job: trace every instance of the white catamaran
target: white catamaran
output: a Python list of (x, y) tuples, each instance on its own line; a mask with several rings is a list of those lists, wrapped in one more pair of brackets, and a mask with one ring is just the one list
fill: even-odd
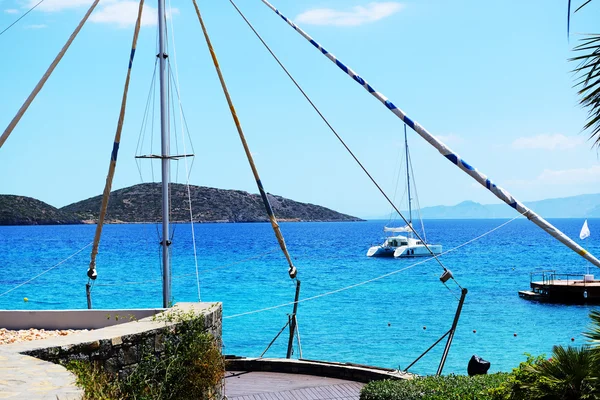
[[(402, 227), (384, 227), (384, 232), (394, 234), (386, 238), (382, 244), (370, 247), (367, 252), (367, 256), (372, 257), (391, 257), (400, 258), (411, 257), (428, 256), (441, 254), (442, 250), (442, 246), (438, 244), (426, 244), (423, 223), (421, 219), (423, 238), (413, 236), (417, 235), (412, 223), (412, 211), (411, 182), (410, 178), (411, 166), (407, 138), (406, 125), (404, 125), (405, 150), (406, 166), (406, 175), (408, 202), (408, 224)], [(407, 235), (397, 235), (404, 232)]]

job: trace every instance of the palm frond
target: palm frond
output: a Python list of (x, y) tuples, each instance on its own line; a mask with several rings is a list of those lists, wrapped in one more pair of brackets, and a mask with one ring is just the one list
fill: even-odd
[(586, 332), (582, 334), (589, 339), (590, 344), (591, 348), (596, 349), (594, 350), (600, 349), (600, 310), (592, 310), (589, 316), (591, 320), (592, 324), (591, 325)]
[[(590, 137), (594, 142), (594, 146), (600, 147), (600, 44), (600, 34), (590, 34), (586, 38), (582, 39), (580, 44), (573, 49), (580, 54), (569, 60), (580, 63), (574, 70), (577, 76), (575, 86), (578, 90), (580, 98), (580, 105), (584, 108), (588, 110), (588, 117), (583, 130), (590, 130)], [(579, 8), (588, 3), (588, 1)]]
[[(570, 26), (571, 6), (571, 0), (568, 0), (568, 5), (567, 24), (567, 35), (569, 35), (570, 30)], [(576, 9), (575, 9), (574, 13), (579, 11), (580, 10), (585, 6), (593, 0), (586, 0), (585, 2)]]

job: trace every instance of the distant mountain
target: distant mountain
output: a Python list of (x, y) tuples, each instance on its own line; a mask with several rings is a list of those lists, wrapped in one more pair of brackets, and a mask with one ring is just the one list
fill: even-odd
[(12, 195), (0, 195), (0, 225), (42, 225), (65, 224), (78, 224), (82, 223), (80, 219), (67, 212), (62, 211), (46, 203), (29, 197)]
[[(540, 215), (545, 218), (600, 218), (600, 194), (587, 194), (570, 197), (550, 199), (523, 203), (528, 207)], [(510, 207), (504, 204), (483, 205), (472, 201), (466, 201), (453, 206), (440, 206), (428, 207), (421, 209), (421, 214), (423, 218), (432, 219), (473, 219), (496, 218), (512, 218), (517, 216), (517, 212)]]
[[(43, 202), (22, 196), (0, 195), (0, 225), (45, 224), (96, 223), (101, 203), (101, 195), (57, 209)], [(262, 222), (268, 220), (260, 195), (236, 190), (226, 190), (206, 187), (190, 186), (192, 209), (195, 222)], [(106, 219), (108, 223), (125, 223), (153, 222), (161, 220), (161, 185), (156, 183), (148, 183), (117, 190), (111, 193)], [(280, 221), (360, 221), (359, 218), (343, 214), (317, 205), (302, 203), (281, 197), (268, 194), (275, 214)], [(185, 222), (190, 220), (188, 195), (186, 186), (181, 184), (171, 184), (171, 220)]]

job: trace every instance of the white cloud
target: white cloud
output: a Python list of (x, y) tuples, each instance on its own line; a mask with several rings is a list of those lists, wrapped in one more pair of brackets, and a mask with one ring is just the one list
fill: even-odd
[(6, 9), (5, 8), (4, 13), (9, 14), (16, 14), (20, 12), (16, 9)]
[(47, 28), (47, 25), (43, 24), (34, 24), (32, 25), (28, 25), (24, 27), (27, 29), (42, 29)]
[[(132, 1), (121, 1), (121, 2), (110, 4), (92, 14), (90, 18), (91, 22), (116, 24), (120, 27), (126, 27), (134, 25), (137, 18), (139, 3)], [(142, 26), (147, 26), (156, 25), (157, 21), (157, 10), (145, 4), (142, 16)]]
[(547, 185), (551, 184), (554, 185), (559, 185), (591, 183), (596, 183), (600, 182), (600, 165), (596, 165), (588, 168), (580, 168), (565, 170), (545, 170), (537, 177), (537, 182)]
[[(120, 27), (126, 27), (133, 26), (136, 20), (139, 7), (139, 2), (131, 0), (103, 0), (89, 18), (91, 22), (114, 24)], [(56, 12), (64, 10), (91, 6), (94, 0), (46, 0), (35, 9), (44, 12)], [(146, 4), (145, 3), (142, 20), (142, 26), (152, 26), (157, 24), (157, 9)], [(37, 4), (39, 0), (29, 0), (29, 8)], [(172, 8), (172, 14), (179, 14), (178, 8)]]
[(516, 149), (540, 149), (545, 150), (568, 149), (576, 147), (583, 143), (584, 139), (580, 137), (570, 137), (560, 134), (542, 134), (531, 137), (522, 137), (517, 139), (512, 143), (512, 147)]
[(294, 20), (301, 23), (316, 25), (349, 26), (356, 26), (380, 20), (396, 13), (404, 8), (403, 4), (395, 2), (374, 2), (363, 6), (356, 6), (351, 8), (350, 11), (341, 11), (328, 8), (319, 8), (306, 11), (298, 15)]
[[(46, 0), (35, 9), (39, 11), (52, 12), (57, 12), (66, 9), (78, 8), (84, 6), (90, 7), (94, 0)], [(28, 4), (28, 8), (34, 7), (40, 0), (29, 0)]]

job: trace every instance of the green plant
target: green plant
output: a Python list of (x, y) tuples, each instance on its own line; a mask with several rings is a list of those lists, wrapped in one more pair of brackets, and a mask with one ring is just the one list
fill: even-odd
[[(153, 339), (152, 343), (160, 343), (161, 351), (150, 345), (144, 347), (141, 352), (141, 358), (138, 364), (120, 376), (111, 375), (89, 363), (81, 362), (73, 364), (72, 370), (77, 376), (78, 384), (84, 388), (87, 399), (137, 399), (141, 400), (152, 399), (213, 399), (219, 393), (213, 390), (218, 387), (224, 375), (224, 360), (219, 346), (211, 335), (205, 332), (203, 319), (191, 311), (186, 313), (176, 310), (171, 311), (154, 319), (165, 323), (164, 334)], [(106, 384), (111, 390), (108, 395), (100, 391), (98, 387)]]
[(84, 400), (110, 400), (123, 398), (118, 383), (115, 379), (115, 377), (108, 374), (99, 366), (96, 364), (84, 361), (77, 360), (71, 361), (65, 367), (76, 375), (76, 385), (84, 388), (85, 394)]
[(594, 399), (599, 398), (596, 386), (596, 379), (598, 367), (593, 356), (588, 347), (584, 346), (579, 348), (575, 347), (570, 347), (554, 346), (552, 357), (548, 360), (544, 360), (532, 367), (539, 378), (531, 388), (541, 394), (540, 398), (552, 400), (589, 399)]
[(534, 367), (545, 360), (545, 355), (535, 357), (530, 354), (526, 353), (526, 361), (521, 362), (518, 367), (513, 369), (509, 375), (507, 380), (495, 388), (490, 389), (489, 393), (494, 400), (532, 400), (540, 398), (539, 395), (533, 388), (539, 377)]
[(490, 389), (498, 387), (508, 379), (508, 373), (498, 373), (487, 375), (480, 375), (471, 377), (467, 376), (451, 375), (438, 377), (434, 376), (416, 378), (411, 380), (398, 380), (394, 381), (388, 380), (373, 382), (366, 385), (361, 392), (360, 400), (445, 400), (449, 399), (464, 400), (491, 400), (495, 398), (489, 393)]

